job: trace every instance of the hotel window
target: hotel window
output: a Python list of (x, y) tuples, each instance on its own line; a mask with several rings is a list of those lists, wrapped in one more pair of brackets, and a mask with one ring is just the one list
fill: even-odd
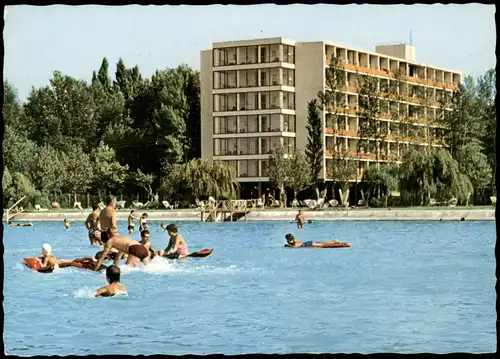
[(219, 49), (216, 49), (213, 51), (214, 55), (214, 66), (218, 66), (235, 65), (237, 62), (237, 57), (236, 48), (223, 48)]
[(214, 122), (214, 133), (217, 134), (236, 133), (236, 117), (234, 116), (231, 116), (227, 117), (215, 117)]
[(277, 132), (281, 131), (281, 115), (279, 114), (274, 114), (270, 115), (271, 120), (270, 123), (270, 131), (273, 132)]
[(335, 117), (332, 114), (328, 113), (326, 115), (325, 126), (326, 128), (335, 129), (335, 125), (334, 121)]
[(283, 146), (286, 152), (290, 154), (294, 152), (295, 148), (295, 138), (293, 137), (284, 137), (283, 140)]
[(295, 93), (291, 92), (283, 92), (283, 108), (288, 109), (290, 109), (294, 110), (295, 108)]
[(260, 105), (260, 109), (269, 109), (270, 107), (270, 92), (261, 92), (260, 95), (261, 101)]
[(278, 91), (274, 91), (270, 93), (270, 108), (273, 109), (279, 109), (280, 107), (280, 92)]
[(248, 46), (246, 47), (240, 47), (239, 49), (238, 64), (252, 64), (257, 63), (257, 55), (258, 47), (256, 46)]
[(286, 114), (284, 115), (283, 116), (283, 131), (286, 132), (295, 132), (295, 115), (290, 115)]
[(263, 137), (265, 138), (260, 138), (260, 154), (268, 154), (271, 152), (271, 148), (270, 139), (269, 137)]
[(238, 140), (238, 150), (240, 155), (253, 155), (258, 154), (259, 146), (259, 139), (257, 138), (241, 138), (239, 139)]
[(280, 44), (274, 44), (272, 45), (262, 45), (260, 49), (261, 49), (260, 57), (261, 63), (278, 62), (281, 60), (279, 58)]
[(251, 92), (253, 93), (240, 93), (239, 96), (239, 109), (240, 111), (249, 110), (256, 110), (258, 106), (258, 95), (260, 95), (256, 92)]
[(218, 156), (231, 155), (236, 155), (237, 153), (237, 140), (235, 139), (215, 139), (214, 142), (214, 155)]
[(236, 71), (228, 71), (226, 72), (214, 72), (214, 76), (213, 80), (214, 86), (215, 89), (234, 88), (236, 87)]
[(258, 85), (258, 71), (257, 69), (254, 69), (250, 70), (243, 70), (239, 71), (239, 87), (257, 87)]
[(290, 45), (283, 45), (283, 62), (294, 64), (295, 62), (295, 47)]
[(269, 116), (267, 115), (261, 115), (260, 118), (260, 132), (270, 132), (270, 127)]
[(229, 160), (231, 161), (221, 161), (225, 164), (230, 167), (234, 169), (235, 173), (237, 173), (237, 161), (233, 160)]
[(293, 69), (289, 69), (283, 68), (282, 71), (282, 85), (286, 86), (290, 86), (293, 87), (294, 85), (294, 71)]
[(240, 160), (242, 161), (238, 161), (239, 173), (239, 177), (257, 177), (258, 175), (258, 160)]
[(256, 115), (250, 115), (248, 116), (240, 116), (239, 119), (239, 132), (242, 133), (254, 133), (258, 132), (258, 116)]
[(263, 177), (267, 177), (268, 175), (268, 161), (266, 160), (262, 160), (260, 161), (261, 167), (261, 176)]

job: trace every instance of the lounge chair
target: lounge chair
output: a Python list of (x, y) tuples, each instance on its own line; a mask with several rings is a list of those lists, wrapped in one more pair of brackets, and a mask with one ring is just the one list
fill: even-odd
[(205, 205), (204, 201), (201, 201), (197, 199), (195, 199), (196, 207), (200, 209), (205, 209), (206, 205)]
[(495, 206), (496, 204), (496, 196), (490, 196), (491, 204)]
[(74, 207), (72, 208), (78, 208), (83, 211), (83, 209), (81, 205), (81, 202), (74, 202)]
[(126, 201), (122, 201), (124, 200), (120, 201), (117, 201), (117, 207), (119, 208), (123, 208), (121, 209), (125, 208)]
[(316, 204), (315, 210), (316, 209), (323, 208), (323, 207), (325, 203), (325, 198), (319, 198)]
[(328, 204), (332, 207), (334, 208), (338, 207), (339, 203), (337, 200), (333, 199), (329, 201), (328, 200)]
[(256, 203), (256, 207), (259, 208), (264, 208), (264, 201), (262, 199), (258, 199)]
[(438, 204), (436, 200), (433, 198), (431, 198), (429, 202), (429, 206), (434, 206)]
[(448, 206), (453, 207), (455, 207), (456, 206), (458, 202), (456, 198), (451, 198), (448, 202)]
[(44, 208), (43, 208), (39, 205), (35, 205), (35, 210), (38, 211), (48, 211), (48, 209)]
[(54, 201), (51, 203), (51, 206), (55, 209), (60, 209), (60, 204), (58, 202)]
[(317, 206), (317, 201), (315, 200), (306, 200), (307, 206), (311, 209), (315, 209)]
[(162, 201), (162, 203), (166, 209), (170, 209), (172, 210), (175, 208), (171, 205), (170, 205), (168, 201)]
[(297, 208), (299, 205), (299, 201), (297, 199), (293, 199), (295, 200), (292, 200), (291, 205), (292, 208)]
[(142, 202), (134, 201), (132, 203), (135, 208), (143, 208), (145, 206)]

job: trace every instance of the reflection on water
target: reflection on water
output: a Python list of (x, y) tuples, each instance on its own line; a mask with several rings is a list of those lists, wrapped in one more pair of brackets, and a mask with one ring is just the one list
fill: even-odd
[[(14, 355), (165, 354), (336, 352), (489, 352), (495, 349), (494, 304), (494, 265), (495, 224), (491, 222), (315, 222), (299, 232), (292, 223), (274, 222), (216, 223), (179, 222), (179, 227), (191, 250), (215, 249), (211, 256), (173, 261), (155, 257), (149, 265), (130, 268), (121, 264), (122, 282), (129, 293), (102, 300), (93, 300), (95, 291), (106, 284), (105, 274), (73, 268), (60, 268), (49, 274), (36, 273), (22, 265), (22, 258), (40, 255), (42, 243), (50, 243), (57, 258), (68, 259), (94, 255), (100, 248), (90, 246), (84, 227), (74, 223), (71, 231), (66, 231), (60, 222), (36, 222), (33, 228), (6, 228), (4, 234), (5, 288), (5, 344), (7, 352)], [(334, 249), (283, 249), (285, 233), (294, 233), (299, 240), (329, 241), (335, 238), (352, 243), (352, 248)], [(156, 249), (166, 248), (168, 237), (153, 220), (151, 242)], [(126, 222), (120, 222), (120, 227), (126, 228)], [(131, 237), (139, 239), (138, 232)]]

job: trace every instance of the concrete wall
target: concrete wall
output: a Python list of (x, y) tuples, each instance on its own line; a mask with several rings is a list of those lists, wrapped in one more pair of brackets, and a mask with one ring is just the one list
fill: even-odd
[(201, 155), (202, 159), (207, 159), (211, 161), (213, 157), (213, 99), (212, 91), (213, 87), (212, 60), (212, 50), (201, 51), (200, 58), (200, 88), (201, 92), (200, 96), (201, 112)]
[[(317, 97), (318, 92), (324, 90), (325, 74), (325, 63), (324, 42), (309, 42), (305, 43), (297, 43), (295, 50), (295, 86), (296, 126), (296, 148), (303, 152), (307, 143), (307, 128), (306, 130), (308, 112), (307, 103)], [(324, 171), (321, 171), (320, 178), (324, 178)], [(324, 127), (324, 116), (322, 113), (323, 119), (323, 129)]]
[(414, 62), (416, 61), (416, 47), (411, 45), (403, 44), (399, 44), (395, 45), (382, 45), (376, 46), (376, 52), (382, 54)]

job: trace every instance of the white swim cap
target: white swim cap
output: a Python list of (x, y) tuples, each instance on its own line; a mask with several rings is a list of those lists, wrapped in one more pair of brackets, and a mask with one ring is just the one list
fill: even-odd
[(45, 243), (42, 247), (42, 251), (43, 255), (50, 255), (52, 250), (51, 246), (49, 244)]

